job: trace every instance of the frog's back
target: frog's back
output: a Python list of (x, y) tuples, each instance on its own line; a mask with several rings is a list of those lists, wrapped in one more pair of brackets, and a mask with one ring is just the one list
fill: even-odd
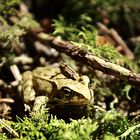
[(54, 76), (58, 74), (59, 72), (60, 74), (60, 68), (58, 67), (47, 66), (45, 67), (39, 67), (34, 70), (33, 71), (33, 76), (44, 79), (49, 80)]

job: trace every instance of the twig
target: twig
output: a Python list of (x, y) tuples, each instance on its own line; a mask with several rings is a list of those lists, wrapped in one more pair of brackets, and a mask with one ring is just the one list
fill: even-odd
[(128, 58), (133, 59), (134, 59), (134, 55), (123, 40), (117, 32), (113, 29), (108, 29), (104, 24), (100, 23), (97, 24), (99, 28), (113, 39), (117, 45), (122, 47), (123, 52), (125, 53)]
[(0, 59), (0, 68), (3, 66), (6, 61), (6, 59), (7, 58), (3, 57), (1, 58)]
[(0, 98), (0, 103), (14, 103), (14, 100), (11, 98)]
[(130, 38), (130, 42), (134, 43), (132, 44), (140, 43), (140, 36), (138, 36), (136, 37)]
[(110, 34), (111, 34), (113, 39), (120, 45), (122, 46), (124, 52), (126, 53), (127, 57), (131, 58), (129, 59), (134, 59), (134, 55), (131, 51), (123, 40), (119, 35), (114, 29), (110, 29)]
[(108, 61), (98, 57), (90, 53), (83, 49), (76, 47), (72, 44), (71, 43), (60, 39), (60, 38), (48, 35), (49, 34), (41, 33), (36, 33), (32, 32), (32, 35), (38, 40), (44, 44), (50, 45), (52, 47), (61, 52), (63, 52), (70, 56), (74, 59), (83, 63), (85, 63), (93, 68), (101, 71), (107, 74), (114, 75), (114, 76), (123, 80), (130, 83), (131, 84), (139, 88), (140, 86), (140, 74), (138, 74), (134, 73), (127, 69), (116, 64), (114, 64)]
[(9, 126), (1, 119), (0, 118), (0, 122), (8, 132), (9, 132), (15, 137), (19, 138), (19, 134), (13, 129)]
[(10, 68), (14, 77), (17, 81), (20, 81), (21, 79), (21, 75), (19, 70), (17, 66), (16, 65), (12, 65)]
[(25, 64), (29, 64), (33, 63), (33, 59), (25, 54), (21, 54), (20, 56), (15, 57), (13, 61), (15, 62), (13, 63), (19, 63), (19, 62), (25, 65)]

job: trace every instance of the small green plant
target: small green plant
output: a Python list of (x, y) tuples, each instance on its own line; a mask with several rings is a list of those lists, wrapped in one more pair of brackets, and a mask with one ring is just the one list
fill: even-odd
[[(16, 6), (18, 7), (21, 2), (21, 0), (4, 0), (6, 1), (0, 0), (0, 21), (1, 25), (0, 32), (0, 42), (1, 42), (3, 47), (1, 49), (1, 58), (0, 58), (2, 62), (0, 62), (1, 66), (0, 67), (5, 64), (9, 64), (8, 65), (12, 63), (13, 59), (15, 56), (16, 55), (15, 50), (19, 45), (20, 47), (20, 43), (22, 43), (22, 37), (27, 33), (29, 29), (39, 27), (39, 24), (34, 20), (33, 19), (31, 15), (25, 15), (21, 17), (20, 18), (16, 23), (11, 20), (10, 21), (10, 16), (15, 16), (15, 19), (16, 17), (18, 12), (16, 8)], [(5, 60), (3, 64), (3, 59)]]
[[(19, 134), (19, 138), (15, 138), (16, 140), (21, 139), (26, 139), (30, 140), (35, 139), (41, 139), (46, 140), (44, 139), (53, 140), (78, 140), (76, 139), (89, 140), (103, 138), (107, 137), (111, 139), (113, 136), (115, 140), (120, 138), (122, 139), (127, 138), (131, 140), (133, 140), (133, 138), (139, 139), (140, 137), (137, 132), (140, 132), (140, 128), (139, 124), (133, 124), (128, 121), (127, 118), (121, 116), (121, 115), (114, 111), (102, 112), (98, 118), (91, 119), (89, 118), (84, 118), (77, 120), (73, 120), (72, 119), (70, 123), (66, 123), (63, 119), (59, 120), (55, 117), (50, 116), (47, 109), (39, 111), (35, 114), (31, 114), (30, 118), (25, 117), (24, 119), (17, 118), (17, 122), (6, 121), (7, 124), (15, 130)], [(3, 135), (0, 135), (0, 139), (8, 139), (13, 137), (5, 130), (5, 134), (4, 132)], [(5, 127), (1, 126), (0, 125), (0, 130), (3, 131)], [(98, 111), (94, 112), (99, 114), (99, 110), (96, 110)], [(138, 131), (133, 131), (136, 130)]]
[(5, 16), (9, 14), (14, 14), (12, 13), (16, 10), (15, 9), (14, 7), (19, 5), (21, 1), (22, 0), (3, 0), (5, 1), (1, 0), (0, 1), (0, 15), (4, 14), (3, 15)]

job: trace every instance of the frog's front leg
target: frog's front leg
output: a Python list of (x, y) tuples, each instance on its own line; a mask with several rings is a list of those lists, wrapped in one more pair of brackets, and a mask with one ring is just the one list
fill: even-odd
[(28, 111), (26, 110), (30, 111), (31, 109), (32, 104), (35, 99), (35, 92), (33, 88), (33, 76), (31, 71), (27, 71), (23, 73), (21, 85), (22, 96), (24, 103), (25, 101), (24, 107), (25, 105), (25, 111)]
[(38, 96), (37, 98), (36, 96), (34, 103), (32, 111), (35, 112), (39, 111), (39, 109), (40, 111), (42, 107), (46, 106), (46, 105), (48, 101), (48, 97), (46, 96)]

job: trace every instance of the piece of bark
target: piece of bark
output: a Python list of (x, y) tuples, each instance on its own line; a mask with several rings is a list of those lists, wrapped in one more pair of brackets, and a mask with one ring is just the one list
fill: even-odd
[(138, 74), (134, 73), (127, 69), (116, 64), (114, 64), (108, 61), (94, 55), (81, 48), (76, 47), (72, 44), (70, 42), (66, 41), (63, 40), (58, 37), (56, 37), (43, 33), (36, 33), (32, 32), (32, 36), (36, 38), (35, 39), (39, 40), (41, 43), (46, 44), (54, 48), (58, 51), (63, 52), (70, 56), (74, 59), (80, 62), (88, 65), (95, 69), (99, 70), (107, 74), (115, 76), (116, 78), (120, 78), (120, 79), (125, 81), (139, 88), (140, 88), (140, 74)]

